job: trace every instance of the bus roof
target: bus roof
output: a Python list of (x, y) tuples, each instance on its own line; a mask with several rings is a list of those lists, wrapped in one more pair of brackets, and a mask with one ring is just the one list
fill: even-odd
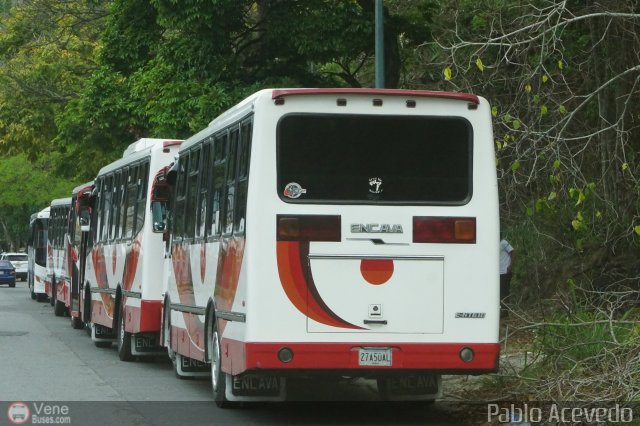
[(76, 194), (82, 190), (85, 189), (90, 189), (94, 184), (94, 180), (87, 182), (80, 185), (76, 187), (72, 190), (72, 194)]
[(71, 203), (71, 197), (67, 197), (65, 198), (61, 198), (52, 200), (51, 203), (51, 207), (54, 207), (62, 205), (70, 205)]
[(165, 147), (169, 144), (179, 144), (183, 141), (179, 140), (171, 140), (155, 138), (142, 138), (137, 141), (132, 143), (124, 150), (122, 158), (128, 157), (131, 154), (142, 151), (162, 143)]
[(276, 100), (291, 96), (341, 95), (345, 96), (352, 95), (409, 97), (414, 98), (420, 97), (456, 100), (466, 102), (474, 105), (479, 105), (481, 99), (476, 95), (466, 93), (420, 90), (388, 89), (360, 88), (272, 88), (258, 91), (244, 99), (212, 120), (207, 127), (188, 138), (181, 147), (181, 151), (188, 150), (193, 145), (207, 136), (214, 133), (228, 124), (243, 117), (252, 110), (257, 99), (267, 97)]
[(272, 89), (272, 99), (278, 99), (289, 96), (310, 95), (324, 95), (328, 94), (343, 95), (364, 95), (387, 96), (422, 97), (439, 98), (443, 98), (464, 101), (479, 104), (479, 97), (475, 95), (466, 93), (438, 91), (420, 90), (388, 89), (360, 88), (295, 88), (291, 89)]
[(131, 144), (125, 151), (122, 158), (111, 163), (101, 168), (98, 173), (98, 176), (106, 174), (122, 166), (143, 158), (149, 155), (153, 149), (162, 149), (181, 144), (183, 140), (167, 139), (159, 139), (143, 138), (136, 142)]

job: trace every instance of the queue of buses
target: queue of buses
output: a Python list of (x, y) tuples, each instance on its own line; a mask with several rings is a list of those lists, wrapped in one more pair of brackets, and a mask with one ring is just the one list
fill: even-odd
[(130, 145), (120, 159), (102, 168), (96, 177), (31, 217), (29, 288), (32, 299), (49, 300), (56, 316), (69, 316), (73, 328), (87, 328), (96, 347), (116, 347), (121, 361), (168, 354), (179, 377), (210, 376), (215, 402), (224, 407), (239, 401), (286, 400), (287, 378), (328, 376), (376, 378), (381, 400), (433, 400), (441, 395), (441, 374), (479, 374), (497, 371), (499, 355), (498, 195), (490, 107), (482, 97), (461, 93), (375, 89), (269, 89), (255, 93), (211, 122), (208, 127), (184, 141), (169, 139), (142, 139)]

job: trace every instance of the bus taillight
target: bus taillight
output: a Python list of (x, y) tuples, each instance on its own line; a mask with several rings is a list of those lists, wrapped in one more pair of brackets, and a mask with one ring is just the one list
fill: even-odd
[(341, 241), (341, 217), (337, 215), (277, 215), (277, 241), (333, 241), (337, 242)]
[(464, 217), (443, 217), (419, 216), (413, 218), (413, 242), (418, 243), (460, 243), (475, 244), (476, 240), (476, 218)]

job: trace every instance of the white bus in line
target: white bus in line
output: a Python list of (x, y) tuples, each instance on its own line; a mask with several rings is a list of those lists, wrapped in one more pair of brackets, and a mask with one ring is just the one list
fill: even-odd
[(34, 213), (30, 218), (30, 238), (28, 246), (28, 285), (31, 299), (41, 301), (46, 300), (47, 294), (45, 284), (47, 280), (47, 237), (48, 223), (50, 212), (50, 207), (46, 207), (38, 213)]
[(91, 220), (85, 267), (82, 273), (84, 277), (83, 300), (90, 300), (90, 315), (85, 312), (82, 318), (90, 318), (91, 337), (97, 347), (110, 347), (113, 342), (117, 342), (119, 358), (124, 361), (132, 360), (136, 356), (146, 356), (164, 353), (158, 342), (161, 321), (163, 246), (162, 236), (152, 232), (152, 225), (149, 219), (150, 200), (149, 193), (152, 187), (152, 181), (158, 170), (168, 165), (173, 160), (182, 141), (144, 138), (131, 144), (125, 151), (122, 158), (102, 168), (94, 181)]
[(48, 229), (48, 284), (46, 287), (50, 302), (56, 316), (63, 316), (68, 313), (65, 301), (69, 298), (70, 284), (68, 259), (69, 251), (69, 223), (71, 212), (71, 197), (66, 197), (52, 200), (50, 206), (50, 215)]
[(198, 375), (209, 365), (214, 397), (219, 407), (238, 401), (285, 399), (287, 376), (331, 375), (376, 378), (383, 399), (436, 399), (441, 393), (440, 374), (478, 374), (497, 371), (499, 355), (498, 195), (490, 109), (487, 100), (471, 94), (381, 89), (273, 89), (258, 92), (225, 113), (182, 144), (176, 166), (155, 181), (174, 185), (170, 203), (156, 199), (152, 204), (156, 232), (166, 232), (167, 247), (162, 341), (174, 358), (178, 376)]

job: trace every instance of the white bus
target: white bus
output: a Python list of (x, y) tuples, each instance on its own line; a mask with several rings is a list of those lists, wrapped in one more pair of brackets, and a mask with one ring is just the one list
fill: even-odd
[(91, 181), (78, 186), (72, 190), (70, 217), (68, 232), (69, 238), (68, 246), (67, 265), (69, 289), (68, 296), (65, 300), (65, 304), (71, 319), (71, 326), (76, 329), (84, 328), (91, 321), (87, 314), (90, 310), (90, 299), (83, 297), (87, 294), (83, 291), (83, 286), (90, 227), (90, 214), (91, 193), (95, 183)]
[(47, 293), (49, 297), (50, 303), (54, 308), (54, 314), (57, 316), (64, 316), (67, 312), (65, 300), (69, 298), (70, 284), (68, 273), (69, 237), (68, 232), (71, 208), (71, 197), (52, 200), (50, 207), (50, 214), (48, 230), (48, 280)]
[(162, 235), (152, 233), (152, 225), (149, 219), (150, 200), (149, 194), (153, 178), (159, 169), (168, 165), (174, 159), (181, 141), (145, 138), (131, 144), (125, 151), (122, 158), (102, 168), (94, 181), (94, 197), (84, 276), (85, 299), (91, 301), (90, 311), (92, 340), (98, 347), (110, 347), (113, 341), (117, 342), (119, 358), (125, 361), (132, 360), (134, 356), (155, 355), (162, 349), (158, 343), (161, 320), (163, 247)]
[(285, 399), (286, 377), (335, 375), (376, 379), (381, 397), (387, 399), (436, 399), (441, 392), (440, 374), (478, 374), (496, 371), (499, 357), (498, 195), (490, 109), (487, 100), (471, 94), (440, 92), (373, 89), (275, 89), (259, 91), (219, 117), (181, 145), (178, 162), (164, 178), (175, 186), (168, 215), (162, 214), (168, 203), (153, 207), (157, 224), (168, 216), (167, 290), (164, 305), (163, 342), (175, 356), (178, 375), (197, 374), (199, 365), (209, 365), (215, 401), (222, 407), (236, 401)]
[(47, 280), (47, 235), (48, 223), (50, 212), (50, 207), (47, 207), (37, 213), (33, 214), (30, 218), (30, 238), (28, 246), (28, 285), (31, 299), (41, 301), (46, 300), (47, 294), (45, 284)]

